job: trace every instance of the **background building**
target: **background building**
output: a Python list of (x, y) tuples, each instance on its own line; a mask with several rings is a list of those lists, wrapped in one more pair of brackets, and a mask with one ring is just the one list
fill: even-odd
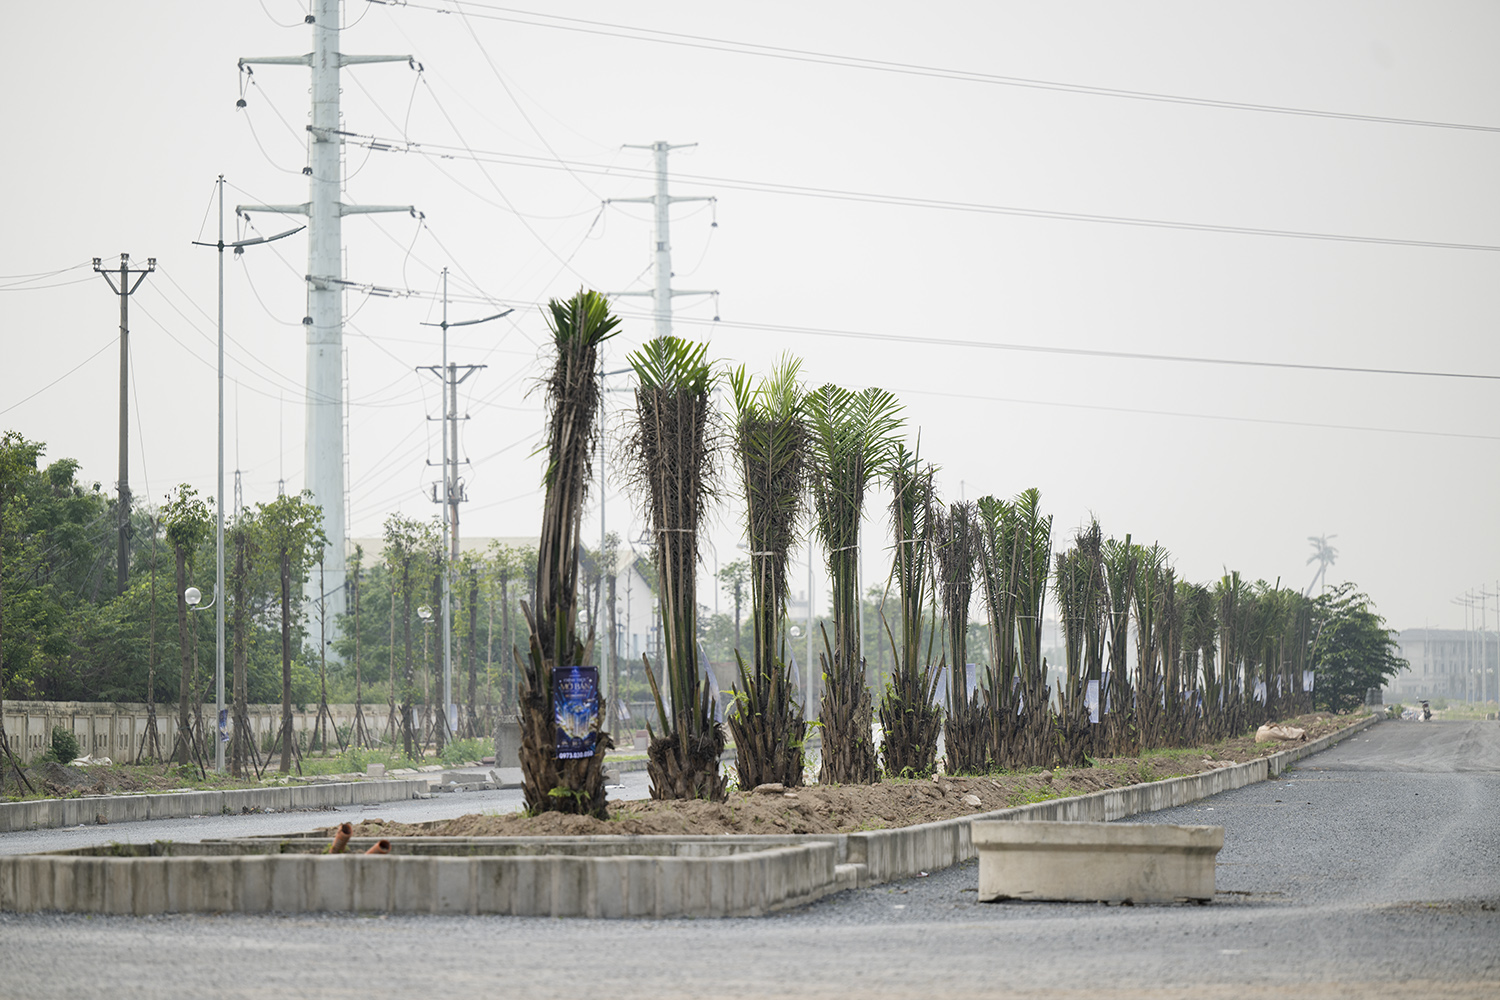
[(1390, 680), (1386, 687), (1387, 701), (1426, 697), (1443, 697), (1472, 701), (1495, 700), (1497, 696), (1497, 668), (1500, 664), (1500, 637), (1493, 631), (1418, 628), (1404, 630), (1397, 636), (1402, 655), (1410, 666)]

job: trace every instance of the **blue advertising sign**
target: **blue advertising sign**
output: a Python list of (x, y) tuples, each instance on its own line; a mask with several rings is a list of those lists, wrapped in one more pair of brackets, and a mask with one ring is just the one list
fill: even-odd
[(593, 666), (561, 666), (552, 668), (552, 698), (556, 737), (556, 759), (580, 759), (594, 757), (597, 747), (601, 720), (600, 715), (599, 679), (598, 668)]

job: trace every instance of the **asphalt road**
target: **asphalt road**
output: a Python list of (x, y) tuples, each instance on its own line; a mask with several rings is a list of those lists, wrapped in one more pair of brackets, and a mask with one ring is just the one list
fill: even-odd
[(1139, 819), (1152, 822), (1216, 823), (1227, 828), (1214, 904), (1141, 907), (1029, 903), (977, 904), (974, 863), (904, 882), (848, 892), (791, 913), (754, 920), (641, 922), (495, 918), (217, 917), (112, 918), (0, 915), (0, 997), (556, 997), (1002, 997), (1209, 998), (1498, 997), (1500, 987), (1500, 723), (1390, 723), (1304, 762), (1282, 778)]

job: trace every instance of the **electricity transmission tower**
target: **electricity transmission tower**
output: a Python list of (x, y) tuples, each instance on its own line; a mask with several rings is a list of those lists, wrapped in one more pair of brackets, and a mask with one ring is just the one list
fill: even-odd
[(510, 315), (511, 309), (479, 319), (451, 322), (447, 318), (448, 295), (447, 286), (448, 270), (444, 267), (442, 319), (440, 323), (424, 323), (420, 325), (441, 327), (442, 333), (442, 366), (423, 366), (416, 369), (434, 374), (442, 383), (441, 401), (443, 408), (443, 450), (441, 496), (438, 483), (433, 484), (433, 502), (442, 504), (444, 532), (450, 553), (448, 564), (442, 571), (441, 611), (443, 652), (443, 683), (441, 717), (450, 734), (457, 725), (452, 699), (452, 628), (451, 597), (452, 579), (459, 557), (458, 503), (468, 500), (463, 483), (459, 478), (457, 386), (486, 365), (459, 365), (448, 361), (448, 330), (453, 327), (477, 325)]
[(101, 268), (101, 258), (93, 258), (93, 271), (102, 275), (120, 300), (120, 355), (118, 477), (117, 593), (123, 594), (127, 586), (129, 565), (131, 496), (128, 478), (128, 430), (129, 334), (128, 305), (129, 299), (147, 275), (155, 270), (156, 258), (148, 258), (146, 269), (130, 269), (128, 253), (121, 253), (118, 271), (118, 286), (109, 269)]
[[(656, 193), (648, 197), (607, 199), (604, 204), (623, 203), (651, 204), (654, 208), (654, 282), (651, 291), (626, 291), (610, 293), (611, 297), (636, 296), (650, 296), (653, 300), (654, 334), (658, 339), (671, 334), (672, 300), (676, 296), (703, 295), (719, 296), (717, 290), (674, 290), (671, 286), (672, 277), (670, 233), (670, 206), (675, 203), (701, 201), (716, 204), (716, 198), (709, 196), (677, 197), (668, 194), (668, 155), (671, 150), (696, 147), (696, 143), (673, 146), (661, 140), (646, 146), (627, 144), (624, 148), (652, 150), (654, 156)], [(716, 219), (711, 226), (717, 227)]]
[[(311, 68), (312, 121), (309, 131), (309, 202), (292, 205), (240, 205), (236, 212), (268, 211), (308, 218), (308, 314), (303, 318), (307, 341), (307, 378), (305, 408), (305, 485), (323, 512), (323, 528), (330, 543), (326, 558), (326, 615), (336, 622), (345, 610), (346, 544), (345, 503), (345, 443), (343, 435), (341, 218), (346, 215), (393, 212), (416, 212), (412, 205), (349, 205), (341, 202), (340, 156), (343, 138), (340, 116), (340, 68), (356, 64), (415, 61), (408, 55), (349, 55), (339, 51), (340, 0), (314, 0), (314, 12), (305, 19), (312, 27), (313, 51), (305, 55), (244, 58), (238, 61), (242, 71), (249, 74), (253, 65), (302, 65)], [(307, 595), (324, 590), (309, 582)]]

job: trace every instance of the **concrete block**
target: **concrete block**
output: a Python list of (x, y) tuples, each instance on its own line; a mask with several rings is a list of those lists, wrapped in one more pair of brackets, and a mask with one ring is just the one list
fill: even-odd
[(500, 718), (497, 724), (494, 741), (495, 747), (495, 766), (499, 768), (520, 768), (521, 730), (519, 719), (513, 715)]
[(648, 918), (655, 915), (656, 907), (658, 866), (655, 858), (643, 857), (624, 857), (617, 859), (623, 881), (623, 905), (620, 916), (635, 918)]
[(298, 859), (305, 863), (306, 905), (309, 912), (349, 912), (354, 910), (354, 885), (356, 877), (348, 856), (301, 855)]
[(356, 855), (351, 860), (353, 865), (351, 909), (356, 912), (391, 912), (394, 868), (388, 863), (391, 859), (387, 857)]
[(148, 816), (147, 804), (144, 796), (120, 796), (93, 800), (96, 806), (96, 814), (104, 815), (108, 823), (131, 822), (147, 820)]
[(1213, 899), (1216, 855), (1223, 845), (1223, 827), (1099, 823), (974, 821), (972, 836), (980, 858), (979, 899), (983, 901), (1010, 899), (1038, 900), (1164, 902)]
[(514, 881), (511, 860), (491, 857), (474, 858), (475, 912), (485, 914), (510, 914), (512, 910), (512, 892)]
[(433, 856), (421, 859), (428, 865), (433, 890), (430, 899), (432, 913), (447, 915), (467, 915), (477, 913), (477, 867), (469, 857), (441, 857)]

